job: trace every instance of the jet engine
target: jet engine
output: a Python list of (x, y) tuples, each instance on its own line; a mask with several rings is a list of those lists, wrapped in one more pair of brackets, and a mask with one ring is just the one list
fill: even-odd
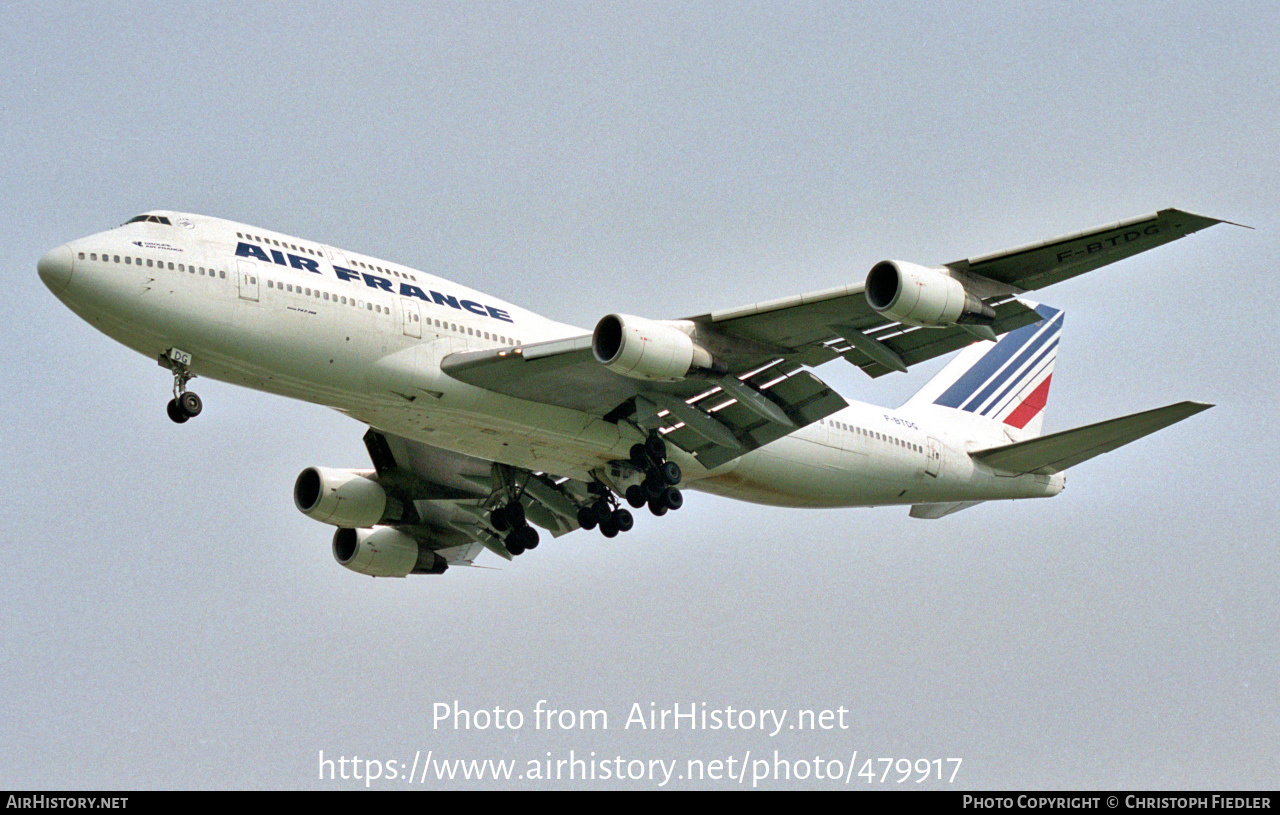
[(307, 516), (319, 521), (343, 527), (371, 527), (386, 519), (391, 503), (382, 487), (368, 476), (373, 472), (311, 467), (303, 470), (295, 482), (294, 497), (296, 507)]
[(870, 307), (882, 315), (908, 325), (931, 327), (942, 327), (963, 323), (988, 324), (995, 316), (996, 312), (967, 290), (963, 284), (944, 269), (929, 268), (906, 262), (887, 260), (876, 264), (869, 272), (865, 285), (865, 296)]
[(441, 574), (449, 567), (445, 560), (411, 536), (391, 527), (379, 526), (371, 529), (338, 529), (334, 534), (332, 546), (334, 557), (342, 566), (362, 574), (377, 577), (404, 577), (412, 573), (425, 574)]
[(592, 338), (592, 348), (596, 360), (615, 372), (632, 378), (663, 381), (681, 380), (694, 368), (712, 368), (712, 356), (707, 350), (696, 344), (690, 336), (671, 324), (623, 314), (610, 314), (601, 319), (595, 327)]

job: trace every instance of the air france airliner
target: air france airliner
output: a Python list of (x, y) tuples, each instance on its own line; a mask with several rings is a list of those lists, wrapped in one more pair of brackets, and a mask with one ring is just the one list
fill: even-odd
[[(331, 548), (339, 564), (371, 577), (443, 573), (451, 564), (471, 565), (484, 548), (507, 560), (539, 546), (539, 528), (556, 537), (582, 527), (612, 537), (633, 528), (631, 507), (660, 516), (683, 506), (682, 487), (754, 503), (791, 507), (909, 506), (912, 517), (935, 519), (986, 501), (1054, 496), (1063, 490), (1066, 469), (1209, 408), (1187, 401), (1050, 435), (1040, 434), (1065, 314), (1023, 295), (1223, 222), (1169, 209), (1059, 238), (933, 267), (889, 259), (873, 265), (863, 282), (674, 320), (608, 313), (589, 332), (547, 319), (503, 300), (417, 269), (290, 235), (201, 215), (155, 209), (116, 227), (57, 247), (37, 261), (38, 274), (57, 298), (105, 334), (155, 361), (174, 378), (168, 418), (185, 424), (205, 408), (189, 383), (202, 376), (331, 407), (364, 424), (371, 469), (308, 468), (294, 482), (294, 503), (305, 515), (335, 528)], [(955, 351), (955, 359), (898, 409), (846, 402), (810, 370), (838, 358), (876, 378)]]

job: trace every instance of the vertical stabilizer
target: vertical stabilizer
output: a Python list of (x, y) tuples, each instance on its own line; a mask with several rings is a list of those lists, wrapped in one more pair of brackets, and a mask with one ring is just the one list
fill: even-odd
[(983, 341), (969, 346), (908, 401), (904, 407), (932, 404), (970, 413), (1000, 424), (1008, 437), (1018, 441), (1040, 435), (1063, 319), (1063, 312), (1047, 306), (1028, 303), (1042, 317), (1039, 321), (1010, 332), (995, 342)]

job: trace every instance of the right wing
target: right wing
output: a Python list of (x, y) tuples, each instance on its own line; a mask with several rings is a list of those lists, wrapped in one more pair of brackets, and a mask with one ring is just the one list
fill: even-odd
[(578, 528), (576, 513), (579, 505), (586, 502), (589, 492), (586, 484), (513, 468), (418, 442), (370, 428), (363, 439), (376, 471), (378, 484), (403, 507), (401, 517), (384, 525), (395, 527), (426, 543), (450, 565), (469, 565), (484, 547), (507, 559), (512, 559), (499, 531), (493, 527), (492, 509), (510, 500), (520, 500), (529, 521), (557, 537)]

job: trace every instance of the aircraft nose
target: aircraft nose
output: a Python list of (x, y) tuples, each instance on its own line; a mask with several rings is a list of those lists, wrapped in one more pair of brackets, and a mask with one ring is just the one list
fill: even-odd
[(38, 272), (45, 285), (57, 296), (67, 288), (71, 280), (73, 269), (73, 253), (69, 246), (63, 245), (52, 250), (39, 259), (37, 266)]

